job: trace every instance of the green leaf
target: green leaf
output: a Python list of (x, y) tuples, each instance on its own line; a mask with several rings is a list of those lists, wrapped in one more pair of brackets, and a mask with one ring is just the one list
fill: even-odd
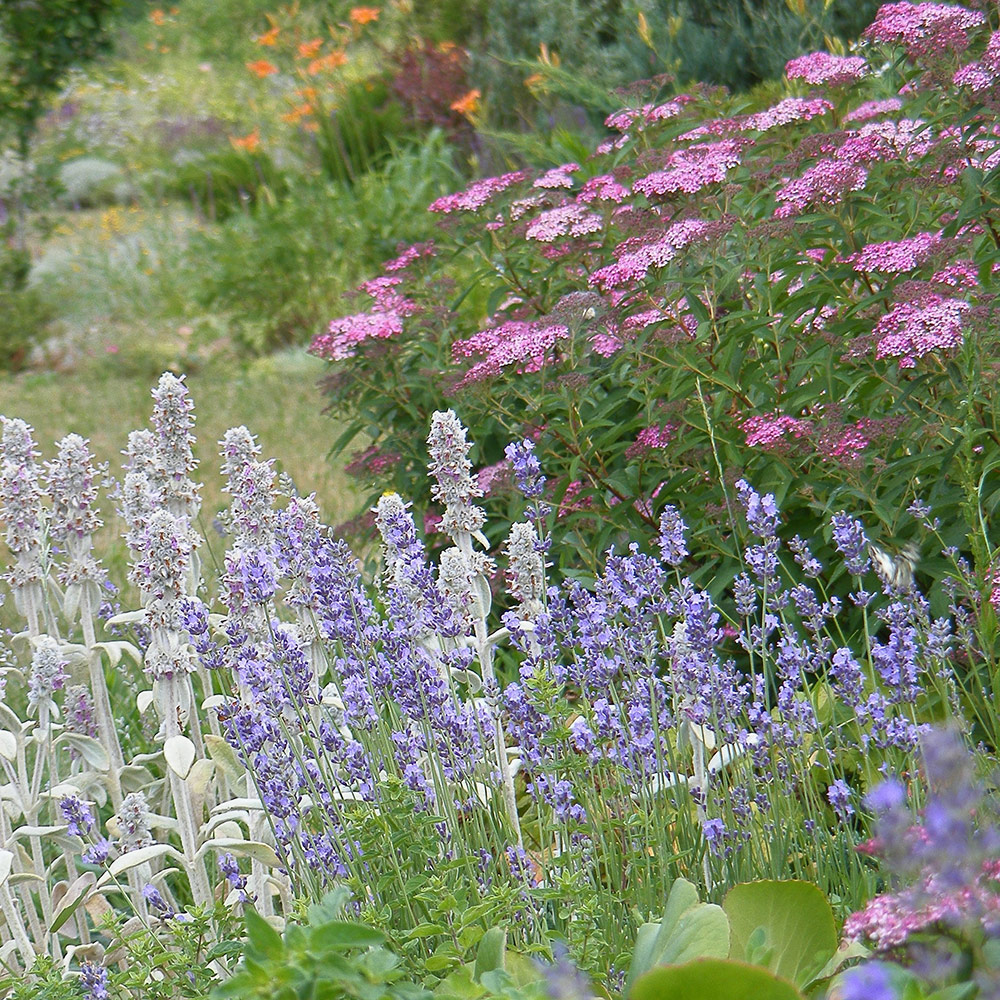
[(749, 959), (750, 939), (759, 928), (764, 930), (764, 949), (770, 952), (766, 965), (770, 970), (800, 986), (810, 981), (836, 951), (838, 942), (833, 912), (825, 896), (817, 886), (803, 881), (760, 881), (738, 885), (729, 891), (723, 903), (723, 908), (728, 916), (732, 935), (730, 956), (736, 959)]
[(370, 947), (380, 945), (385, 941), (385, 936), (379, 931), (365, 925), (348, 921), (332, 921), (314, 929), (311, 938), (311, 947), (313, 951), (340, 950), (356, 947)]
[(648, 923), (640, 927), (626, 984), (626, 993), (639, 976), (658, 965), (678, 965), (702, 957), (726, 958), (730, 952), (730, 935), (728, 918), (720, 907), (699, 902), (696, 887), (686, 879), (678, 878), (672, 885), (663, 916), (659, 924)]
[(274, 927), (254, 910), (248, 909), (245, 914), (245, 924), (247, 931), (248, 946), (247, 951), (250, 957), (278, 962), (285, 955), (285, 948), (281, 937)]
[(480, 942), (477, 952), (474, 973), (474, 978), (479, 982), (484, 973), (492, 971), (505, 969), (506, 927), (493, 927), (486, 932)]
[(802, 1000), (802, 995), (791, 983), (779, 978), (767, 970), (732, 960), (705, 958), (677, 966), (655, 968), (641, 977), (628, 995), (629, 1000), (752, 1000)]
[(407, 940), (414, 939), (423, 938), (445, 933), (446, 929), (444, 925), (432, 923), (423, 923), (418, 925), (408, 932), (405, 936)]

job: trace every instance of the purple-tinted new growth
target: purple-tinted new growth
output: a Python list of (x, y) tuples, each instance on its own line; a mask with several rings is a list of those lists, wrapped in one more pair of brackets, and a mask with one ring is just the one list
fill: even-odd
[(154, 402), (152, 421), (156, 436), (155, 447), (155, 460), (157, 473), (161, 480), (169, 502), (176, 507), (174, 513), (186, 512), (191, 517), (197, 512), (199, 487), (188, 478), (197, 467), (198, 463), (193, 454), (192, 448), (195, 438), (192, 432), (194, 426), (193, 405), (183, 378), (164, 372), (152, 394)]
[[(39, 472), (35, 459), (38, 455), (32, 437), (32, 428), (23, 421), (4, 417), (2, 421), (2, 439), (0, 445), (0, 510), (7, 524), (7, 544), (13, 554), (27, 553), (42, 543), (41, 509), (40, 505), (42, 493), (38, 482)], [(20, 579), (11, 576), (12, 585), (17, 586)], [(10, 573), (18, 574), (17, 566)]]
[(508, 592), (518, 603), (518, 613), (523, 617), (533, 617), (541, 607), (541, 602), (544, 595), (544, 561), (538, 536), (533, 525), (527, 522), (514, 522), (504, 546), (504, 553), (508, 559)]
[(134, 792), (125, 796), (117, 817), (119, 844), (123, 853), (152, 845), (153, 839), (150, 830), (152, 817), (144, 794), (140, 792)]
[(94, 465), (94, 457), (88, 447), (88, 442), (77, 434), (69, 434), (58, 443), (58, 454), (56, 460), (45, 463), (49, 494), (52, 499), (49, 530), (53, 539), (65, 539), (71, 536), (82, 537), (92, 534), (103, 525), (96, 508), (98, 492), (98, 470)]

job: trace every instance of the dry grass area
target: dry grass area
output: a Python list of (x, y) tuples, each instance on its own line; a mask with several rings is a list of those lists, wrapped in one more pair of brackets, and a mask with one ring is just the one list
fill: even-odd
[[(323, 366), (303, 356), (269, 359), (247, 369), (214, 366), (186, 378), (195, 404), (199, 475), (204, 483), (204, 511), (212, 516), (227, 503), (218, 469), (217, 443), (227, 428), (244, 423), (258, 438), (265, 457), (275, 458), (277, 469), (290, 475), (302, 493), (315, 492), (324, 515), (332, 523), (346, 517), (355, 498), (338, 465), (327, 460), (329, 445), (339, 432), (337, 426), (321, 413), (323, 401), (314, 383)], [(0, 414), (24, 419), (34, 427), (36, 440), (45, 459), (52, 456), (56, 439), (73, 431), (89, 439), (98, 459), (109, 463), (112, 475), (120, 471), (121, 453), (130, 430), (148, 425), (151, 410), (150, 379), (139, 376), (118, 377), (109, 366), (80, 372), (32, 374), (0, 379)]]

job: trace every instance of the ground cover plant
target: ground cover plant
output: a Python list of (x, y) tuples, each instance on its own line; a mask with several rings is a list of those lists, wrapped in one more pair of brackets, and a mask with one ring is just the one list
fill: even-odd
[[(627, 105), (607, 119), (607, 136), (593, 152), (577, 145), (573, 161), (486, 178), (429, 205), (440, 221), (434, 239), (401, 249), (313, 343), (312, 352), (331, 361), (327, 392), (333, 408), (371, 436), (353, 465), (363, 482), (395, 488), (427, 510), (416, 431), (436, 408), (455, 405), (474, 431), (480, 478), (498, 512), (511, 496), (510, 480), (496, 474), (508, 439), (530, 435), (551, 480), (549, 500), (560, 510), (555, 537), (573, 537), (570, 571), (593, 581), (607, 545), (653, 529), (664, 504), (678, 503), (691, 529), (699, 564), (693, 577), (718, 597), (744, 570), (735, 484), (742, 476), (774, 492), (787, 518), (786, 536), (806, 538), (824, 561), (833, 552), (828, 516), (842, 506), (865, 516), (889, 574), (918, 568), (937, 613), (946, 605), (947, 547), (972, 562), (980, 593), (988, 594), (995, 562), (986, 526), (1000, 499), (996, 398), (996, 294), (1000, 260), (996, 110), (997, 10), (903, 4), (884, 6), (854, 55), (815, 53), (788, 62), (786, 88), (765, 108), (703, 90), (662, 94), (658, 80), (627, 94)], [(918, 495), (933, 506), (938, 524), (926, 526), (911, 504)], [(997, 736), (988, 705), (971, 705), (994, 746)], [(993, 691), (992, 668), (984, 665), (971, 689)], [(844, 577), (831, 583), (840, 597), (850, 586)]]
[[(227, 430), (219, 444), (228, 503), (222, 556), (199, 534), (193, 404), (183, 379), (165, 373), (154, 390), (151, 427), (130, 433), (114, 494), (138, 607), (112, 606), (98, 555), (100, 473), (80, 435), (67, 435), (43, 464), (27, 423), (4, 417), (0, 473), (12, 602), (24, 625), (7, 652), (0, 760), (6, 779), (0, 898), (4, 915), (2, 957), (17, 983), (62, 990), (64, 969), (77, 973), (86, 995), (201, 995), (219, 979), (218, 997), (275, 982), (268, 961), (289, 987), (368, 979), (401, 996), (533, 996), (560, 972), (550, 961), (568, 947), (578, 994), (682, 995), (694, 982), (785, 998), (851, 985), (864, 946), (838, 945), (837, 920), (852, 913), (846, 931), (887, 952), (949, 925), (991, 935), (993, 816), (958, 732), (934, 741), (928, 722), (961, 724), (958, 673), (978, 642), (957, 590), (948, 617), (937, 618), (910, 581), (866, 592), (875, 577), (862, 524), (844, 513), (833, 518), (835, 541), (869, 625), (864, 644), (844, 645), (840, 603), (825, 594), (822, 568), (802, 545), (792, 547), (813, 584), (792, 584), (781, 569), (776, 500), (741, 481), (736, 492), (752, 540), (731, 617), (685, 574), (689, 543), (676, 507), (662, 512), (653, 551), (609, 551), (593, 589), (550, 574), (552, 508), (532, 441), (512, 442), (506, 456), (527, 508), (499, 552), (511, 610), (492, 611), (494, 558), (488, 555), (466, 432), (452, 410), (434, 413), (427, 440), (430, 476), (451, 546), (430, 562), (406, 501), (387, 492), (374, 510), (383, 549), (381, 573), (366, 580), (350, 551), (321, 521), (316, 503), (276, 473), (245, 426)], [(883, 872), (857, 844), (882, 831), (889, 851), (922, 807), (926, 853), (909, 855), (912, 889), (881, 898)], [(922, 971), (926, 983), (971, 981), (969, 969), (940, 964)], [(956, 902), (979, 877), (984, 920)], [(244, 909), (249, 937), (243, 966), (234, 918)], [(949, 852), (956, 875), (944, 878), (940, 853)], [(929, 892), (939, 908), (929, 917), (919, 907)], [(311, 964), (328, 947), (344, 960)], [(971, 970), (989, 974), (990, 953)]]

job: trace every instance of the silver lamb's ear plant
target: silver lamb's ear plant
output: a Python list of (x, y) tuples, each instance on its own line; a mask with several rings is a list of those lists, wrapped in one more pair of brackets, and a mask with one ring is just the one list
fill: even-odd
[(469, 617), (472, 627), (472, 635), (483, 686), (483, 695), (493, 719), (493, 738), (496, 764), (501, 778), (504, 804), (518, 849), (524, 848), (517, 805), (513, 768), (508, 754), (499, 707), (499, 691), (493, 663), (494, 642), (489, 634), (487, 619), (491, 609), (491, 591), (487, 575), (492, 572), (493, 562), (473, 548), (473, 540), (488, 548), (488, 540), (481, 530), (485, 520), (485, 511), (472, 501), (482, 495), (482, 491), (471, 475), (472, 464), (468, 457), (471, 446), (467, 441), (465, 429), (452, 410), (434, 412), (428, 442), (431, 461), (428, 469), (436, 481), (431, 495), (445, 506), (442, 528), (452, 539), (454, 546), (442, 559), (442, 585), (449, 588), (460, 613)]
[(43, 550), (44, 544), (44, 527), (42, 509), (42, 493), (31, 427), (21, 420), (1, 417), (3, 430), (0, 442), (0, 498), (3, 504), (2, 513), (7, 525), (6, 542), (16, 562), (5, 575), (13, 594), (16, 610), (25, 617), (30, 637), (42, 634), (45, 615)]
[(98, 478), (102, 471), (95, 464), (86, 440), (72, 433), (59, 441), (57, 459), (46, 463), (48, 490), (52, 503), (49, 525), (49, 537), (65, 547), (67, 557), (57, 577), (64, 588), (64, 609), (68, 627), (78, 620), (82, 629), (98, 732), (110, 759), (109, 786), (115, 804), (119, 806), (122, 796), (119, 776), (125, 764), (113, 716), (104, 673), (101, 647), (97, 642), (94, 623), (100, 606), (102, 570), (92, 553), (92, 536), (103, 524), (97, 512)]

